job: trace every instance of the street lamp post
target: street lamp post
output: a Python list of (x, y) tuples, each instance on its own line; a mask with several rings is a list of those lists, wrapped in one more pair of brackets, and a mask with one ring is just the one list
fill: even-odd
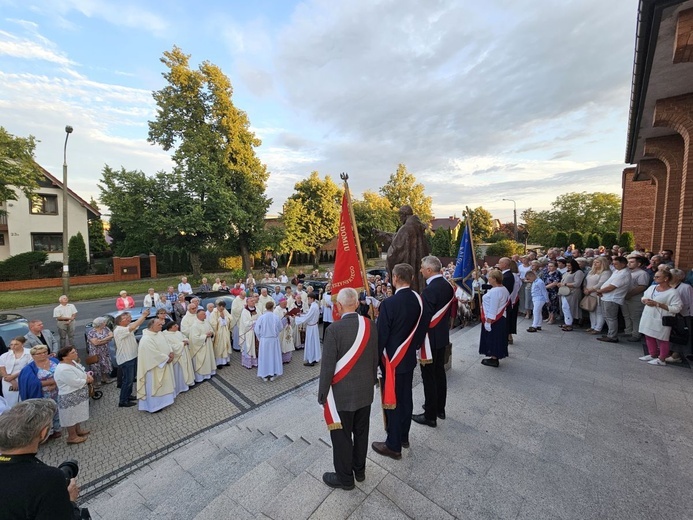
[(66, 136), (64, 146), (63, 179), (63, 253), (63, 263), (62, 284), (63, 294), (68, 295), (69, 291), (69, 263), (68, 242), (69, 238), (68, 233), (68, 199), (67, 176), (68, 169), (66, 155), (67, 144), (69, 136), (73, 131), (73, 127), (67, 125), (65, 128)]
[(518, 242), (518, 235), (517, 220), (517, 216), (516, 201), (512, 199), (504, 198), (503, 201), (509, 201), (513, 202), (514, 226), (514, 233), (515, 241)]

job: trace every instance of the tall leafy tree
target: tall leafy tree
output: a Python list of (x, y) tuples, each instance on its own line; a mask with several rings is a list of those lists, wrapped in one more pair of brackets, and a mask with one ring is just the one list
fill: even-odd
[(393, 233), (396, 231), (400, 223), (397, 210), (393, 208), (390, 202), (386, 197), (370, 191), (363, 192), (363, 200), (353, 200), (353, 209), (358, 231), (359, 237), (363, 245), (373, 248), (376, 246), (376, 230)]
[(487, 210), (480, 206), (479, 207), (469, 210), (470, 225), (473, 239), (476, 244), (478, 244), (482, 242), (492, 235), (494, 230), (493, 219), (492, 214)]
[(305, 212), (305, 208), (303, 201), (289, 198), (284, 204), (281, 216), (281, 220), (284, 226), (284, 236), (279, 245), (277, 252), (281, 254), (288, 254), (287, 269), (291, 264), (294, 253), (310, 253), (310, 248), (308, 241), (307, 232), (303, 224), (303, 219)]
[(428, 225), (433, 217), (432, 210), (432, 198), (425, 195), (425, 190), (423, 184), (417, 183), (414, 175), (408, 172), (404, 164), (399, 164), (396, 172), (390, 176), (386, 184), (380, 188), (380, 193), (388, 199), (395, 210), (399, 210), (401, 206), (407, 204), (411, 206), (415, 215), (417, 215), (424, 224)]
[(589, 193), (585, 192), (573, 192), (558, 196), (552, 204), (552, 209), (549, 215), (550, 221), (556, 230), (568, 232), (577, 231), (584, 234), (594, 232), (602, 235), (607, 232), (617, 232), (620, 223), (621, 200), (618, 195), (600, 192)]
[(442, 227), (439, 227), (432, 236), (431, 243), (431, 254), (440, 257), (444, 257), (449, 255), (451, 246), (451, 237), (450, 232)]
[(70, 238), (68, 244), (68, 252), (70, 263), (70, 269), (73, 275), (86, 275), (88, 268), (88, 260), (85, 242), (82, 234), (79, 232)]
[(38, 182), (40, 178), (40, 169), (34, 160), (35, 138), (31, 135), (25, 138), (15, 136), (7, 132), (5, 128), (0, 126), (0, 201), (9, 200), (17, 200), (16, 188), (21, 190), (28, 198), (38, 187)]
[(313, 171), (309, 177), (295, 184), (294, 191), (287, 202), (288, 206), (289, 217), (287, 217), (287, 208), (286, 204), (283, 217), (286, 230), (286, 240), (295, 244), (291, 251), (301, 251), (313, 253), (316, 264), (319, 260), (321, 248), (327, 242), (336, 236), (339, 224), (340, 204), (343, 190), (328, 175), (322, 180), (317, 171)]
[(233, 104), (231, 83), (218, 66), (205, 61), (195, 70), (190, 68), (189, 57), (175, 46), (172, 50), (165, 52), (161, 60), (168, 70), (162, 74), (168, 84), (153, 94), (158, 110), (156, 119), (149, 122), (149, 141), (161, 145), (165, 151), (173, 150), (174, 169), (171, 183), (173, 202), (183, 205), (186, 224), (173, 237), (190, 252), (193, 268), (199, 264), (199, 251), (207, 244), (228, 240), (237, 241), (245, 269), (251, 268), (251, 256), (264, 227), (264, 217), (271, 201), (265, 194), (268, 172), (254, 152), (261, 142), (250, 129), (250, 122), (246, 113)]
[[(89, 251), (92, 255), (96, 254), (97, 255), (104, 253), (110, 249), (105, 239), (103, 219), (99, 218), (95, 218), (88, 221)], [(93, 208), (98, 209), (99, 207), (97, 202), (92, 197), (89, 203)]]

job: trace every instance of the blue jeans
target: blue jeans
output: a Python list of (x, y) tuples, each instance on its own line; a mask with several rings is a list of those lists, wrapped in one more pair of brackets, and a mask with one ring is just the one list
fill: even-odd
[(137, 357), (120, 365), (119, 366), (122, 371), (123, 378), (121, 387), (119, 404), (126, 404), (132, 392), (132, 389), (134, 382), (137, 364)]

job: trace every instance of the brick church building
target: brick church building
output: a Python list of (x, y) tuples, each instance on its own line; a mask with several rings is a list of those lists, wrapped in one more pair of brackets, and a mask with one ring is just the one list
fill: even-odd
[(693, 269), (693, 129), (693, 0), (639, 0), (638, 18), (626, 156), (626, 164), (634, 165), (623, 170), (622, 185), (623, 189), (621, 231), (632, 231), (639, 246), (657, 252), (663, 249), (673, 249), (675, 266), (684, 269)]

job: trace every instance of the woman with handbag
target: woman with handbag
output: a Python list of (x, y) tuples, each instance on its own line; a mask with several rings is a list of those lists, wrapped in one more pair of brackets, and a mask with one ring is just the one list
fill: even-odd
[(67, 444), (77, 444), (85, 442), (90, 432), (81, 428), (81, 423), (89, 420), (89, 392), (88, 385), (94, 382), (93, 377), (85, 371), (84, 367), (78, 363), (78, 354), (76, 348), (68, 346), (60, 349), (57, 354), (58, 364), (54, 376), (58, 389), (58, 408), (60, 425), (68, 430)]
[(643, 334), (650, 354), (638, 358), (642, 361), (645, 361), (652, 365), (665, 366), (670, 350), (669, 340), (672, 326), (664, 324), (682, 310), (682, 302), (676, 289), (671, 286), (672, 274), (667, 270), (658, 270), (654, 276), (655, 285), (647, 289), (642, 297), (642, 301), (645, 305), (639, 327), (639, 332)]
[(682, 302), (682, 308), (679, 313), (679, 317), (677, 317), (687, 329), (687, 333), (677, 340), (673, 335), (670, 336), (671, 354), (665, 361), (668, 363), (681, 363), (684, 357), (693, 354), (693, 334), (691, 334), (691, 329), (693, 325), (691, 317), (693, 309), (693, 287), (683, 281), (686, 279), (686, 272), (680, 269), (669, 269), (672, 276), (672, 284), (677, 291)]
[(595, 335), (600, 334), (605, 322), (598, 296), (595, 292), (611, 277), (611, 272), (608, 266), (608, 261), (606, 257), (596, 257), (593, 262), (592, 267), (589, 273), (585, 278), (585, 285), (583, 291), (585, 298), (593, 298), (593, 309), (588, 309), (590, 320), (590, 327), (585, 331), (589, 334)]
[(559, 293), (561, 300), (563, 316), (564, 316), (564, 325), (560, 328), (564, 331), (572, 331), (574, 318), (580, 317), (579, 299), (581, 295), (581, 289), (584, 278), (584, 275), (575, 259), (571, 258), (566, 263), (567, 271), (563, 276), (559, 285)]
[[(111, 384), (114, 380), (108, 377), (112, 370), (110, 355), (109, 343), (113, 340), (113, 333), (106, 325), (106, 318), (102, 317), (96, 317), (92, 323), (92, 327), (87, 334), (87, 338), (89, 343), (88, 348), (89, 355), (86, 360), (86, 364), (93, 366), (95, 377), (95, 381), (100, 380), (102, 384)], [(95, 388), (99, 388), (101, 385), (95, 384)]]

